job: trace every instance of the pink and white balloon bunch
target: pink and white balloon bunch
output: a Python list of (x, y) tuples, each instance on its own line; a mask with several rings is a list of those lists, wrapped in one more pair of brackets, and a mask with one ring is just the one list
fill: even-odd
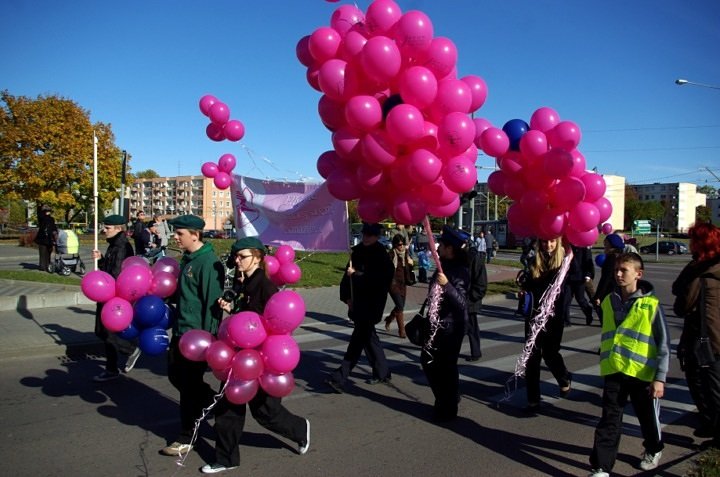
[(122, 270), (116, 279), (106, 272), (99, 270), (91, 271), (84, 276), (81, 282), (81, 289), (87, 298), (102, 304), (101, 321), (107, 330), (117, 333), (125, 339), (139, 338), (139, 347), (147, 354), (156, 355), (166, 351), (169, 341), (166, 329), (171, 326), (172, 312), (163, 300), (175, 292), (179, 270), (178, 262), (170, 257), (162, 257), (151, 267), (142, 257), (132, 256), (125, 259), (122, 264)]
[(483, 79), (473, 75), (458, 78), (456, 67), (458, 52), (453, 42), (447, 38), (435, 37), (432, 23), (426, 14), (417, 10), (403, 12), (393, 0), (374, 0), (365, 12), (352, 5), (341, 5), (332, 14), (329, 26), (320, 27), (299, 41), (296, 48), (297, 58), (307, 69), (307, 82), (323, 94), (318, 103), (318, 112), (323, 123), (332, 133), (333, 150), (326, 151), (318, 158), (317, 167), (333, 196), (341, 200), (359, 199), (358, 212), (363, 221), (377, 222), (389, 215), (402, 224), (418, 223), (428, 213), (442, 218), (453, 214), (459, 206), (459, 195), (473, 189), (477, 179), (475, 165), (477, 150), (474, 141), (477, 127), (469, 115), (484, 104), (488, 90)]
[(294, 262), (295, 252), (289, 245), (280, 245), (277, 249), (274, 255), (266, 255), (264, 259), (265, 269), (270, 279), (278, 286), (282, 286), (295, 283), (299, 281), (302, 275), (300, 267)]
[(547, 239), (563, 236), (572, 244), (579, 246), (593, 245), (599, 236), (598, 226), (607, 220), (612, 213), (612, 203), (605, 197), (606, 185), (603, 175), (586, 171), (586, 160), (577, 148), (581, 138), (580, 128), (571, 121), (561, 121), (557, 112), (547, 107), (541, 107), (533, 113), (529, 125), (520, 119), (509, 120), (501, 129), (494, 127), (484, 119), (475, 119), (479, 132), (475, 144), (489, 155), (495, 157), (500, 170), (493, 172), (488, 179), (488, 186), (494, 194), (511, 197), (513, 202), (507, 213), (510, 230), (520, 236), (536, 236)]
[(204, 95), (199, 102), (199, 106), (202, 113), (210, 119), (210, 122), (206, 128), (206, 133), (209, 138), (214, 141), (220, 141), (227, 139), (234, 142), (243, 139), (245, 132), (245, 127), (241, 121), (234, 119), (230, 119), (230, 111), (228, 106), (213, 95)]
[(254, 312), (246, 311), (231, 315), (222, 321), (216, 338), (205, 330), (192, 330), (183, 334), (179, 342), (180, 351), (188, 359), (194, 361), (206, 361), (217, 378), (227, 382), (224, 395), (231, 403), (242, 404), (253, 399), (260, 386), (269, 396), (284, 397), (291, 393), (295, 384), (292, 372), (299, 362), (300, 354), (298, 345), (291, 334), (305, 318), (305, 305), (301, 296), (292, 290), (282, 290), (273, 295), (268, 301), (262, 316)]
[(220, 157), (217, 163), (211, 162), (205, 162), (201, 167), (201, 172), (205, 177), (212, 178), (214, 183), (217, 188), (223, 190), (229, 188), (232, 182), (232, 171), (235, 167), (237, 162), (234, 155), (227, 153)]

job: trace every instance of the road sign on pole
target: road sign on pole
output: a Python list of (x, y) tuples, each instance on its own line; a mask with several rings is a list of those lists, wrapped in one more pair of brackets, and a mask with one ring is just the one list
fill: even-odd
[(649, 234), (651, 231), (651, 220), (634, 220), (633, 223), (633, 234)]

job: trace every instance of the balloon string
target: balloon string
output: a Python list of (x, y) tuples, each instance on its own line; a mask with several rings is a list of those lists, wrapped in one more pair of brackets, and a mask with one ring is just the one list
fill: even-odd
[[(424, 346), (425, 351), (432, 355), (431, 351), (433, 348), (433, 342), (437, 332), (442, 326), (439, 317), (439, 312), (440, 306), (443, 296), (443, 288), (434, 280), (430, 287), (429, 296), (428, 319), (430, 323), (430, 335)], [(424, 216), (423, 223), (428, 240), (428, 245), (430, 249), (431, 255), (436, 266), (438, 273), (442, 273), (442, 269), (439, 257), (437, 251), (428, 216)]]
[(423, 223), (428, 239), (428, 243), (430, 250), (431, 256), (435, 264), (438, 271), (442, 273), (442, 269), (433, 234), (431, 228), (428, 216), (424, 216)]

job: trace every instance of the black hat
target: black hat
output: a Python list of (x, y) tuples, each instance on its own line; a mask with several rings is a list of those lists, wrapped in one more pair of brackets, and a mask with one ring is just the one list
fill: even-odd
[(168, 221), (168, 224), (172, 225), (175, 229), (184, 229), (203, 230), (205, 226), (205, 223), (203, 219), (197, 216), (191, 215), (180, 215)]
[(443, 244), (453, 246), (459, 249), (466, 243), (469, 238), (469, 234), (461, 230), (454, 229), (446, 225), (442, 228), (442, 233), (439, 239)]
[(363, 234), (378, 236), (380, 235), (382, 230), (382, 226), (380, 224), (376, 223), (371, 223), (363, 222), (362, 233)]
[(256, 249), (265, 252), (266, 248), (264, 244), (256, 237), (245, 237), (235, 241), (231, 248), (231, 255), (234, 257), (240, 250), (249, 249)]
[(106, 216), (103, 221), (103, 224), (108, 225), (125, 225), (128, 223), (122, 215), (114, 214), (112, 215)]

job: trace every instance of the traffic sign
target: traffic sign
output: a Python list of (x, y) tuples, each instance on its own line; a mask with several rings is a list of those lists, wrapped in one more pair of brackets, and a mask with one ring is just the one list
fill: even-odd
[(635, 220), (633, 223), (633, 234), (649, 234), (651, 231), (651, 220)]

